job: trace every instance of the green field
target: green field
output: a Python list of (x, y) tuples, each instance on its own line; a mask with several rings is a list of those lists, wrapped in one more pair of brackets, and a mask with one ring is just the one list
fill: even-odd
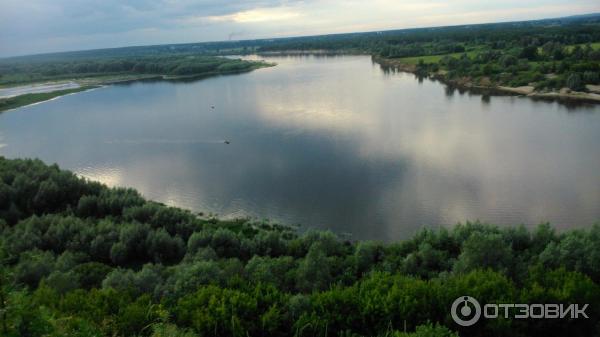
[[(575, 46), (585, 47), (588, 44), (578, 44), (574, 45), (570, 45), (566, 47), (570, 53)], [(594, 43), (590, 43), (590, 46), (595, 50), (599, 50), (600, 48), (600, 42), (596, 42)]]
[[(574, 48), (576, 46), (585, 47), (589, 44), (573, 44), (571, 45), (564, 46), (568, 52), (571, 52)], [(593, 50), (599, 50), (600, 48), (600, 42), (596, 42), (592, 43), (589, 43)], [(538, 53), (542, 54), (542, 49), (540, 46), (538, 49)]]
[[(450, 53), (452, 54), (434, 55), (421, 56), (401, 58), (397, 59), (399, 60), (406, 64), (418, 64), (420, 59), (424, 61), (422, 62), (429, 63), (437, 63), (443, 58), (447, 56), (454, 57), (459, 57), (463, 54), (465, 54), (465, 53)], [(474, 52), (468, 52), (466, 53), (469, 57), (472, 57), (478, 53), (473, 51)]]
[(476, 56), (480, 52), (484, 49), (479, 47), (465, 52), (453, 53), (437, 55), (431, 55), (419, 56), (400, 58), (399, 59), (402, 63), (414, 65), (418, 64), (420, 59), (424, 61), (422, 62), (429, 63), (437, 63), (446, 56), (458, 58), (463, 54), (467, 54), (468, 57), (472, 58)]

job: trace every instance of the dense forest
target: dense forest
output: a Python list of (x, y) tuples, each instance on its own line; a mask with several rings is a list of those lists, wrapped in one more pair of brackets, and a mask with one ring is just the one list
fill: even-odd
[(259, 52), (267, 52), (291, 50), (316, 50), (335, 51), (352, 50), (372, 54), (378, 60), (393, 60), (392, 64), (400, 65), (403, 70), (410, 70), (422, 75), (431, 75), (460, 84), (487, 87), (501, 85), (516, 87), (532, 85), (538, 90), (567, 88), (578, 91), (586, 91), (585, 84), (600, 85), (600, 14), (580, 17), (535, 21), (432, 28), (337, 36), (328, 36), (289, 40), (260, 47)]
[(266, 63), (219, 57), (189, 54), (179, 55), (139, 56), (105, 58), (97, 57), (84, 58), (75, 60), (66, 59), (54, 60), (23, 61), (19, 59), (15, 60), (4, 60), (0, 62), (0, 85), (11, 85), (52, 80), (85, 78), (112, 75), (132, 75), (139, 74), (182, 76), (200, 76), (243, 72), (252, 70), (266, 65)]
[[(387, 243), (342, 240), (333, 233), (309, 230), (302, 232), (274, 224), (244, 220), (223, 221), (146, 200), (133, 189), (109, 188), (37, 160), (11, 160), (0, 157), (0, 335), (5, 336), (322, 336), (591, 336), (600, 334), (600, 225), (584, 230), (556, 231), (546, 223), (530, 229), (522, 226), (504, 228), (478, 223), (459, 224), (451, 228), (423, 229), (406, 241)], [(449, 308), (456, 297), (470, 295), (485, 303), (570, 303), (588, 304), (588, 319), (521, 320), (501, 318), (482, 320), (472, 327), (461, 327), (452, 321)]]
[(514, 41), (531, 42), (541, 45), (549, 41), (565, 44), (582, 44), (600, 41), (600, 14), (586, 16), (533, 21), (481, 24), (396, 30), (365, 33), (327, 35), (273, 40), (271, 44), (259, 46), (258, 52), (273, 51), (298, 50), (346, 50), (351, 49), (367, 52), (371, 52), (384, 57), (401, 57), (444, 54), (460, 52), (464, 52), (464, 44), (476, 44), (500, 47)]

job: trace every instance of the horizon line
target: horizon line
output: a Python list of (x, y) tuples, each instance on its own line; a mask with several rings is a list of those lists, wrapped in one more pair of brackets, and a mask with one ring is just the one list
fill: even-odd
[(522, 23), (550, 20), (555, 20), (586, 16), (600, 16), (600, 12), (592, 12), (556, 17), (550, 17), (526, 20), (515, 20), (487, 22), (482, 22), (466, 24), (454, 24), (435, 26), (423, 26), (415, 27), (395, 28), (382, 30), (364, 31), (358, 31), (334, 33), (329, 33), (306, 35), (297, 35), (278, 37), (273, 37), (255, 38), (235, 40), (213, 40), (190, 42), (180, 42), (156, 44), (151, 44), (129, 45), (110, 47), (97, 48), (73, 50), (69, 50), (46, 52), (27, 54), (20, 54), (8, 56), (0, 56), (0, 60), (5, 60), (13, 58), (73, 53), (99, 51), (132, 48), (187, 45), (218, 43), (231, 43), (248, 41), (259, 41), (278, 40), (327, 36), (331, 36), (353, 34), (359, 34), (380, 33), (400, 31), (447, 28), (497, 24)]

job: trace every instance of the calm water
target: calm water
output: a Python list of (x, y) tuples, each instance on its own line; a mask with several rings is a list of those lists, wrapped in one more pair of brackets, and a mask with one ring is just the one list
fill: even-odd
[(390, 240), (407, 237), (423, 225), (437, 226), (478, 219), (497, 224), (536, 224), (547, 220), (560, 227), (586, 227), (600, 220), (600, 105), (568, 108), (563, 105), (515, 97), (485, 97), (450, 90), (439, 83), (426, 80), (420, 82), (409, 74), (385, 72), (367, 56), (267, 58), (279, 66), (240, 75), (217, 77), (189, 83), (145, 82), (107, 87), (0, 114), (0, 154), (9, 157), (38, 157), (107, 184), (135, 187), (147, 197), (172, 205), (232, 217), (268, 218), (288, 224), (331, 229), (339, 233), (351, 233), (353, 238)]

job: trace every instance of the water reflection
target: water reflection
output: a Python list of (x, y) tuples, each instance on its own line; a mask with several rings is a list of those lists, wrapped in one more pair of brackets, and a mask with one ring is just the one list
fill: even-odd
[[(103, 88), (0, 115), (0, 138), (5, 145), (0, 153), (10, 157), (39, 157), (110, 185), (125, 185), (137, 188), (146, 196), (166, 203), (228, 217), (250, 216), (352, 233), (353, 237), (389, 240), (409, 236), (422, 225), (437, 225), (477, 219), (502, 224), (552, 222), (560, 226), (587, 226), (600, 219), (600, 108), (593, 106), (570, 107), (553, 102), (535, 101), (524, 98), (455, 93), (457, 89), (424, 78), (421, 85), (413, 75), (384, 70), (364, 56), (295, 56), (267, 58), (279, 66), (236, 76), (224, 76), (187, 83), (146, 82)], [(572, 111), (589, 111), (585, 114), (568, 114)]]

